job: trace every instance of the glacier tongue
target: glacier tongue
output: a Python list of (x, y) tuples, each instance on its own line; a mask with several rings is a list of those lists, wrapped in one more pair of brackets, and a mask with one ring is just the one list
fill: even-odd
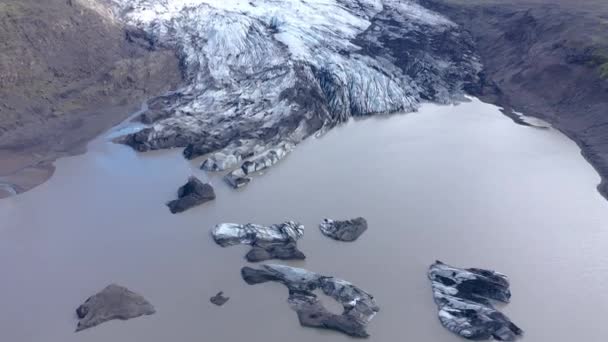
[(144, 115), (145, 119), (155, 118), (148, 128), (125, 137), (123, 142), (141, 151), (174, 147), (186, 147), (184, 154), (188, 159), (218, 151), (242, 161), (285, 142), (295, 144), (323, 128), (329, 128), (354, 116), (416, 110), (421, 100), (450, 102), (459, 97), (465, 87), (476, 85), (481, 67), (473, 51), (471, 39), (449, 20), (410, 1), (388, 0), (223, 0), (110, 0), (119, 19), (145, 33), (152, 47), (160, 45), (173, 47), (180, 55), (187, 84), (176, 92), (157, 99), (163, 106), (163, 115)]

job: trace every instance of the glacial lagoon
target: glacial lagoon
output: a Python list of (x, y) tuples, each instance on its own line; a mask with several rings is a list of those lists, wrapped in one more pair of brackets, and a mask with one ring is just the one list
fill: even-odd
[[(177, 150), (141, 154), (109, 140), (121, 131), (114, 130), (90, 143), (87, 154), (60, 159), (50, 181), (26, 193), (0, 201), (0, 303), (0, 329), (7, 340), (24, 342), (191, 341), (345, 341), (351, 338), (335, 332), (300, 327), (295, 313), (288, 308), (286, 287), (273, 283), (249, 287), (240, 277), (240, 268), (248, 264), (245, 260), (246, 246), (220, 248), (209, 235), (215, 224), (224, 222), (272, 224), (294, 219), (307, 227), (298, 247), (307, 255), (307, 260), (288, 264), (348, 280), (374, 295), (381, 310), (368, 326), (371, 341), (461, 341), (440, 325), (426, 274), (428, 266), (438, 259), (456, 266), (497, 269), (511, 277), (512, 302), (500, 308), (525, 331), (524, 341), (602, 342), (608, 332), (604, 319), (608, 311), (608, 203), (595, 191), (600, 177), (582, 157), (576, 144), (555, 130), (516, 125), (495, 107), (475, 100), (455, 106), (424, 105), (419, 112), (355, 120), (299, 145), (287, 158), (238, 192), (223, 183), (221, 175), (207, 174), (197, 168), (202, 160), (186, 161)], [(125, 321), (112, 321), (76, 334), (75, 308), (83, 301), (112, 282), (140, 293), (155, 306), (157, 314)], [(178, 215), (171, 215), (165, 205), (191, 174), (209, 180), (215, 187), (218, 199)], [(323, 218), (343, 219), (364, 216), (370, 227), (355, 243), (337, 242), (322, 235), (317, 226)], [(231, 299), (221, 308), (210, 303), (208, 299), (220, 290)]]

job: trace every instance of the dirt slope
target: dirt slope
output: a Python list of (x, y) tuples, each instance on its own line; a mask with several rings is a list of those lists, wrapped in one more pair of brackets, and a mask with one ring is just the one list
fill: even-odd
[(129, 38), (124, 28), (119, 26), (102, 6), (91, 0), (0, 0), (0, 184), (0, 196), (12, 189), (19, 192), (29, 189), (49, 177), (53, 169), (50, 163), (59, 156), (80, 151), (91, 138), (123, 119), (146, 98), (160, 94), (180, 83), (179, 63), (173, 52), (154, 49), (147, 44)]
[(598, 171), (604, 180), (598, 189), (604, 196), (608, 195), (608, 186), (605, 181), (608, 176), (608, 0), (512, 0), (508, 1), (488, 0), (421, 0), (424, 5), (442, 13), (466, 28), (474, 38), (479, 53), (484, 64), (485, 84), (475, 91), (483, 100), (545, 119), (576, 141), (582, 149), (584, 155)]

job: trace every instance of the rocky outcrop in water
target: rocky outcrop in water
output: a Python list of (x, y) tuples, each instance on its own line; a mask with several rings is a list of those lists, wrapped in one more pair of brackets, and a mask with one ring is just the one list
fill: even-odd
[[(304, 326), (335, 330), (354, 337), (365, 337), (369, 336), (366, 330), (367, 325), (379, 310), (373, 296), (352, 284), (343, 280), (328, 276), (323, 276), (303, 269), (280, 265), (263, 265), (259, 270), (248, 267), (242, 268), (241, 273), (244, 280), (250, 285), (273, 281), (282, 283), (288, 288), (289, 292), (288, 302), (291, 308), (297, 312), (300, 324)], [(330, 313), (322, 304), (313, 291), (320, 289), (324, 294), (333, 298), (345, 308), (341, 315)]]
[(231, 298), (223, 296), (223, 292), (221, 291), (214, 296), (210, 298), (210, 302), (218, 306), (222, 306)]
[(205, 0), (178, 1), (150, 0), (112, 0), (117, 17), (144, 32), (153, 46), (172, 47), (180, 52), (183, 70), (188, 84), (176, 92), (157, 101), (165, 106), (144, 118), (151, 123), (149, 127), (126, 138), (125, 143), (140, 151), (178, 147), (184, 147), (184, 156), (189, 159), (211, 154), (203, 166), (207, 170), (231, 169), (243, 160), (244, 164), (226, 179), (237, 188), (251, 181), (246, 169), (266, 168), (282, 157), (278, 156), (255, 157), (266, 151), (281, 149), (286, 143), (296, 144), (318, 131), (330, 128), (355, 116), (416, 110), (423, 99), (444, 103), (458, 100), (470, 83), (475, 83), (480, 66), (468, 37), (451, 21), (410, 1), (386, 0), (320, 0), (225, 2)]
[(133, 292), (124, 287), (113, 284), (111, 284), (95, 295), (90, 297), (81, 305), (77, 308), (76, 312), (79, 320), (76, 331), (79, 331), (96, 326), (107, 321), (117, 319), (126, 320), (144, 315), (150, 315), (155, 313), (154, 307), (144, 298), (140, 295)]
[(216, 243), (223, 247), (241, 244), (251, 245), (253, 247), (246, 256), (247, 260), (253, 262), (261, 261), (270, 259), (291, 260), (298, 260), (305, 259), (305, 256), (297, 247), (296, 241), (302, 237), (304, 232), (304, 228), (301, 224), (290, 221), (284, 223), (265, 226), (254, 224), (237, 224), (229, 223), (219, 224), (212, 230), (212, 235)]
[(432, 283), (433, 295), (439, 310), (439, 318), (443, 326), (454, 333), (471, 340), (488, 340), (493, 338), (502, 341), (513, 341), (523, 334), (522, 330), (518, 327), (505, 315), (493, 307), (491, 300), (508, 303), (511, 296), (508, 280), (506, 276), (497, 272), (475, 268), (465, 269), (455, 268), (438, 261), (429, 268), (428, 276)]
[(306, 258), (304, 253), (299, 250), (295, 241), (290, 241), (288, 242), (267, 243), (265, 242), (256, 242), (252, 245), (252, 249), (246, 254), (246, 259), (250, 262), (258, 262), (272, 259), (285, 260), (303, 260)]
[(167, 205), (173, 214), (182, 212), (191, 208), (215, 199), (216, 197), (213, 187), (209, 184), (203, 183), (195, 177), (191, 176), (186, 184), (179, 188), (178, 193), (178, 199), (168, 202)]
[(324, 235), (336, 240), (349, 242), (354, 241), (366, 231), (368, 226), (366, 220), (362, 217), (358, 217), (358, 218), (342, 221), (328, 219), (324, 219), (320, 226), (320, 230)]

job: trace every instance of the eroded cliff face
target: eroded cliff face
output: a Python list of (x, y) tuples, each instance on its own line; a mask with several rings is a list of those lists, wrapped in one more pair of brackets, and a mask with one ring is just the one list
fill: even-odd
[(352, 117), (415, 110), (423, 100), (447, 103), (461, 98), (465, 90), (478, 81), (477, 74), (481, 68), (473, 49), (472, 41), (453, 22), (410, 1), (382, 0), (345, 1), (341, 0), (277, 1), (264, 0), (244, 1), (187, 0), (181, 1), (159, 0), (112, 0), (115, 15), (128, 25), (138, 28), (153, 46), (171, 47), (179, 51), (188, 84), (175, 92), (152, 101), (150, 111), (141, 117), (150, 127), (124, 138), (124, 142), (140, 151), (186, 146), (184, 153), (188, 159), (214, 152), (241, 161), (284, 143), (297, 143), (314, 133), (331, 127)]
[(472, 36), (484, 67), (482, 84), (471, 92), (485, 101), (497, 104), (506, 108), (508, 115), (511, 109), (544, 119), (562, 131), (579, 144), (583, 154), (604, 178), (598, 188), (604, 196), (608, 196), (608, 184), (604, 181), (608, 176), (608, 61), (608, 2), (600, 0), (577, 1), (573, 0), (515, 0), (506, 2), (493, 0), (421, 0), (421, 4), (448, 17), (460, 25)]
[(124, 24), (114, 18), (107, 4), (97, 0), (2, 0), (0, 4), (0, 197), (8, 193), (25, 191), (48, 178), (53, 170), (51, 163), (55, 158), (81, 150), (87, 141), (123, 119), (146, 98), (163, 94), (181, 82), (179, 60), (173, 51), (153, 48), (126, 33)]

